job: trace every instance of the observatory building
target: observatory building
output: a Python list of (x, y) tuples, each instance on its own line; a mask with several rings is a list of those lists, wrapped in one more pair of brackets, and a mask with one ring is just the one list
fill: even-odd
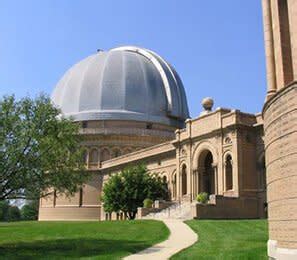
[[(204, 110), (197, 118), (191, 119), (189, 115), (185, 90), (178, 74), (172, 65), (151, 50), (132, 46), (124, 46), (105, 51), (100, 51), (84, 59), (69, 69), (58, 83), (52, 95), (53, 103), (61, 109), (64, 116), (70, 117), (81, 126), (80, 130), (83, 140), (81, 144), (85, 150), (85, 160), (87, 169), (92, 178), (76, 195), (70, 198), (54, 194), (40, 200), (39, 220), (101, 220), (120, 217), (105, 214), (100, 199), (103, 185), (111, 173), (115, 173), (129, 165), (145, 163), (149, 170), (159, 174), (168, 185), (171, 201), (191, 205), (192, 218), (256, 218), (265, 217), (266, 191), (264, 146), (263, 139), (263, 127), (261, 114), (255, 115), (225, 108), (212, 109), (214, 101), (210, 98), (206, 98), (201, 102)], [(193, 203), (199, 192), (206, 192), (211, 195), (210, 203), (206, 206)]]

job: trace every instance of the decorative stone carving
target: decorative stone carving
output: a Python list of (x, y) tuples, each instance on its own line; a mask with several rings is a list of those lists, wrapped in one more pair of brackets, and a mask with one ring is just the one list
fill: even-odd
[(226, 137), (224, 140), (224, 143), (227, 144), (231, 144), (232, 142), (231, 138), (230, 137)]

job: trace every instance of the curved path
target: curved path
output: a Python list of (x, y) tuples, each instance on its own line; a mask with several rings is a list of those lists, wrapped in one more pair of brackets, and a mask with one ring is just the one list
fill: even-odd
[(144, 250), (137, 253), (124, 258), (126, 260), (140, 260), (138, 259), (161, 260), (167, 259), (176, 253), (190, 246), (195, 243), (199, 239), (196, 233), (180, 219), (162, 219), (162, 220), (170, 230), (170, 235), (168, 239), (162, 242)]

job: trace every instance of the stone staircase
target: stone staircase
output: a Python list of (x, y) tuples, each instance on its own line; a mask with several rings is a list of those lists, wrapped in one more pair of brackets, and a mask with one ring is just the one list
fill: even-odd
[(143, 217), (143, 219), (177, 219), (186, 220), (194, 218), (192, 217), (191, 202), (185, 201), (183, 202), (176, 202), (172, 205), (158, 212), (153, 213), (149, 213), (149, 214)]

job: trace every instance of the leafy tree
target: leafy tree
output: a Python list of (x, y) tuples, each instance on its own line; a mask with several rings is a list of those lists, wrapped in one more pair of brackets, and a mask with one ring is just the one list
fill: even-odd
[(8, 220), (11, 221), (19, 221), (21, 218), (21, 214), (19, 208), (16, 206), (10, 206), (8, 210)]
[(82, 153), (79, 145), (80, 139), (78, 134), (79, 126), (70, 119), (67, 119), (60, 116), (60, 110), (54, 107), (47, 96), (41, 95), (35, 99), (25, 98), (17, 101), (14, 96), (6, 96), (0, 100), (0, 200), (9, 199), (17, 199), (21, 198), (34, 199), (44, 196), (54, 191), (70, 195), (77, 191), (79, 187), (86, 179), (86, 173), (83, 167)]
[(168, 191), (161, 178), (154, 174), (149, 173), (147, 169), (144, 165), (137, 165), (139, 166), (129, 167), (117, 174), (112, 175), (104, 186), (103, 189), (103, 195), (102, 200), (104, 203), (104, 208), (107, 213), (123, 211), (129, 219), (134, 219), (137, 212), (137, 208), (142, 206), (144, 200), (148, 198), (152, 200), (158, 199), (165, 199), (168, 195)]
[(29, 203), (24, 205), (21, 209), (21, 218), (24, 220), (37, 220), (38, 218), (39, 201), (37, 200), (33, 200), (35, 201), (30, 201)]
[(6, 200), (2, 200), (4, 201), (0, 201), (0, 221), (7, 221), (8, 217), (8, 212), (9, 206), (10, 208), (8, 201)]

